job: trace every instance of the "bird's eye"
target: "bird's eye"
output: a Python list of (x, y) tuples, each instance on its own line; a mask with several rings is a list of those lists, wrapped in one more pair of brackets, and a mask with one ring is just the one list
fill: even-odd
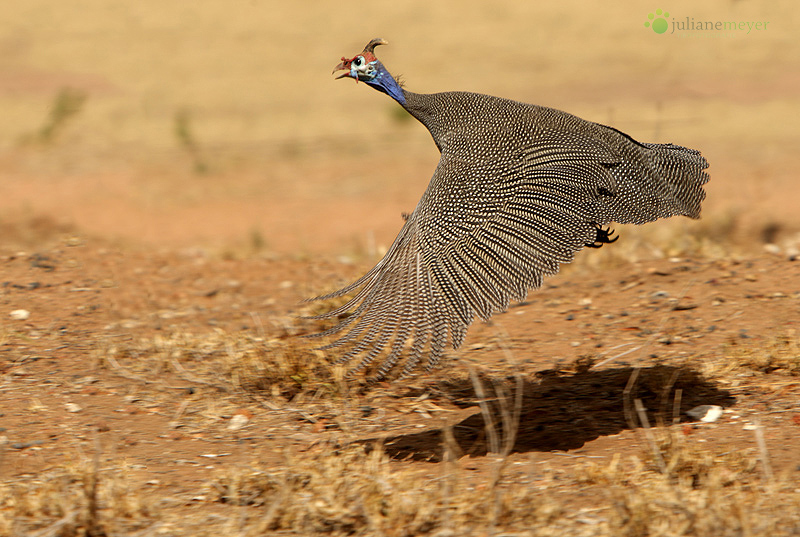
[(364, 60), (363, 56), (358, 56), (353, 60), (352, 64), (357, 68), (361, 68), (364, 64)]

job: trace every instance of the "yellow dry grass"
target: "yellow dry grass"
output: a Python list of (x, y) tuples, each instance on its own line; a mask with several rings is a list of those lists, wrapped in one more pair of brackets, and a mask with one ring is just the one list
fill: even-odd
[[(205, 336), (188, 334), (132, 342), (128, 347), (107, 349), (100, 363), (135, 381), (158, 383), (167, 368), (174, 368), (196, 385), (236, 388), (222, 398), (204, 399), (209, 411), (192, 410), (194, 417), (182, 416), (181, 421), (197, 424), (205, 414), (231, 410), (250, 396), (301, 415), (324, 407), (331, 421), (343, 423), (343, 436), (329, 436), (300, 451), (285, 449), (280, 464), (266, 464), (257, 457), (204, 475), (203, 485), (192, 498), (157, 498), (130, 483), (125, 460), (106, 467), (99, 464), (100, 444), (74, 461), (40, 474), (6, 480), (0, 487), (0, 530), (9, 535), (33, 534), (65, 537), (119, 535), (362, 535), (405, 536), (486, 535), (555, 536), (561, 535), (692, 536), (790, 535), (800, 527), (800, 491), (792, 474), (773, 476), (768, 467), (768, 452), (751, 449), (726, 450), (685, 437), (679, 426), (643, 430), (640, 453), (623, 456), (618, 453), (602, 464), (582, 459), (566, 470), (519, 471), (516, 465), (525, 465), (505, 448), (486, 456), (492, 464), (489, 474), (474, 475), (467, 457), (456, 461), (446, 432), (442, 439), (446, 458), (432, 471), (389, 458), (380, 442), (361, 443), (347, 427), (357, 424), (347, 409), (365, 403), (354, 384), (345, 387), (339, 373), (320, 370), (302, 346), (216, 332)], [(496, 429), (501, 444), (514, 431), (514, 394), (499, 394), (491, 398), (495, 409), (483, 408), (485, 417), (507, 425)], [(200, 517), (187, 517), (182, 507), (187, 501), (206, 505), (214, 510)], [(796, 348), (796, 339), (775, 341), (782, 357)], [(716, 370), (717, 380), (729, 383), (731, 371)], [(482, 392), (481, 381), (474, 379), (476, 392)], [(388, 390), (398, 397), (400, 388)]]

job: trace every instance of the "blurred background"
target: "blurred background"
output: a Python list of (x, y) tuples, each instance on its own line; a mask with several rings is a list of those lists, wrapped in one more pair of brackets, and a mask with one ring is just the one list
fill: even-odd
[[(800, 19), (794, 1), (755, 2), (743, 0), (602, 2), (569, 0), (553, 3), (522, 1), (278, 1), (142, 0), (134, 2), (28, 0), (4, 3), (0, 32), (0, 232), (4, 246), (35, 248), (54, 236), (77, 235), (150, 248), (196, 248), (233, 255), (379, 255), (402, 225), (400, 213), (412, 211), (432, 174), (439, 156), (427, 132), (388, 97), (350, 80), (334, 80), (331, 71), (343, 55), (355, 56), (372, 37), (384, 37), (391, 44), (376, 51), (382, 62), (414, 92), (468, 90), (557, 108), (618, 128), (643, 141), (677, 143), (701, 150), (712, 166), (703, 220), (666, 222), (628, 242), (628, 255), (653, 256), (693, 253), (720, 255), (761, 251), (767, 243), (790, 249), (800, 229), (800, 42), (795, 35)], [(767, 22), (766, 29), (734, 32), (672, 32), (672, 22), (688, 19), (695, 21)], [(644, 25), (658, 9), (671, 27), (661, 35)]]

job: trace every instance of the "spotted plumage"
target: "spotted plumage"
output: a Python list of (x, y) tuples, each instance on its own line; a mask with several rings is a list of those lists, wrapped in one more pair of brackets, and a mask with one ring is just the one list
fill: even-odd
[(375, 38), (357, 57), (343, 59), (335, 70), (391, 96), (427, 128), (442, 155), (428, 187), (383, 259), (356, 282), (317, 299), (323, 300), (353, 294), (345, 304), (315, 318), (343, 318), (340, 323), (314, 336), (335, 337), (324, 349), (339, 349), (338, 363), (359, 359), (353, 371), (362, 369), (380, 357), (377, 378), (382, 378), (403, 361), (401, 375), (411, 373), (425, 357), (427, 368), (435, 366), (447, 346), (458, 348), (475, 316), (485, 320), (541, 285), (543, 276), (557, 273), (560, 264), (569, 262), (582, 247), (597, 247), (616, 240), (604, 226), (612, 222), (641, 224), (676, 215), (698, 218), (705, 194), (702, 185), (708, 181), (707, 162), (697, 151), (676, 145), (641, 143), (613, 128), (591, 122), (561, 111), (481, 94), (462, 92), (419, 94), (404, 89), (375, 57), (373, 48), (386, 42)]

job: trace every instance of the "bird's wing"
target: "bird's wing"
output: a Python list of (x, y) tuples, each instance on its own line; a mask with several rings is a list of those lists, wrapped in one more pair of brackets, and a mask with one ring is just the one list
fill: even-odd
[[(324, 348), (342, 350), (339, 364), (360, 357), (354, 372), (368, 365), (379, 356), (383, 356), (377, 375), (381, 379), (404, 358), (403, 375), (412, 371), (424, 355), (428, 355), (427, 369), (435, 365), (448, 343), (457, 349), (476, 315), (484, 319), (507, 308), (510, 300), (523, 300), (529, 289), (541, 286), (543, 276), (556, 273), (560, 263), (570, 262), (577, 251), (596, 240), (598, 225), (607, 223), (602, 216), (602, 199), (615, 189), (612, 171), (619, 159), (606, 147), (590, 137), (570, 140), (568, 155), (550, 150), (555, 141), (540, 132), (536, 139), (501, 166), (494, 160), (475, 161), (445, 149), (429, 186), (383, 259), (355, 283), (319, 299), (355, 294), (346, 304), (316, 318), (346, 317), (336, 325), (318, 335), (338, 338)], [(554, 144), (565, 148), (563, 139)]]

